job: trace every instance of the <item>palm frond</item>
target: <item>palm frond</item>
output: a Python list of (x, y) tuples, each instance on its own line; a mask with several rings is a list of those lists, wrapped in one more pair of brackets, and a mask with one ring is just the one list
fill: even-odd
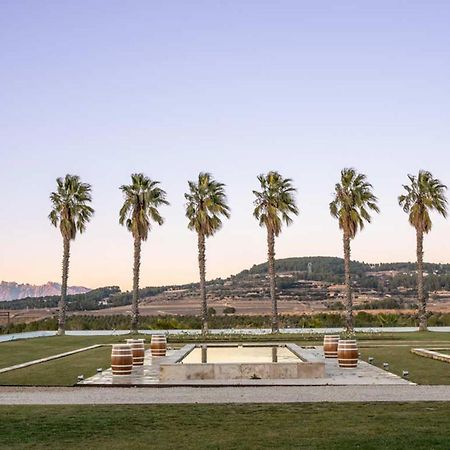
[(210, 173), (202, 172), (198, 176), (197, 182), (192, 181), (188, 181), (189, 192), (184, 194), (187, 201), (185, 206), (186, 210), (186, 216), (188, 220), (188, 228), (207, 237), (212, 235), (222, 227), (222, 217), (230, 218), (230, 210), (225, 192), (225, 185), (215, 180)]
[(409, 175), (410, 185), (402, 185), (406, 193), (398, 196), (398, 201), (404, 212), (408, 214), (409, 223), (418, 230), (427, 233), (432, 230), (432, 224), (430, 212), (436, 211), (444, 217), (447, 217), (447, 202), (446, 193), (447, 187), (443, 184), (428, 171), (420, 170), (417, 176)]
[(164, 220), (160, 214), (158, 208), (163, 205), (168, 205), (169, 203), (166, 198), (166, 192), (158, 186), (160, 183), (149, 178), (141, 173), (136, 173), (131, 175), (131, 184), (127, 185), (122, 185), (120, 188), (124, 197), (124, 202), (119, 212), (119, 223), (127, 228), (132, 233), (133, 237), (142, 241), (147, 240), (153, 222), (159, 225), (163, 224)]
[(253, 193), (255, 195), (253, 216), (259, 221), (259, 225), (267, 228), (273, 232), (275, 236), (279, 235), (281, 231), (283, 222), (288, 226), (293, 222), (291, 215), (298, 215), (299, 211), (296, 205), (295, 194), (296, 190), (294, 187), (290, 178), (284, 178), (277, 172), (271, 171), (265, 175), (261, 173), (257, 178), (260, 184), (261, 191), (254, 190)]
[(371, 212), (379, 213), (379, 208), (377, 204), (378, 199), (372, 192), (373, 186), (368, 182), (365, 174), (358, 173), (354, 168), (344, 168), (341, 172), (341, 177), (340, 182), (335, 185), (335, 191), (333, 200), (329, 205), (330, 214), (338, 220), (339, 226), (350, 238), (354, 238), (359, 230), (363, 230), (365, 223), (371, 223)]
[(82, 182), (78, 176), (68, 174), (63, 178), (60, 177), (56, 179), (57, 189), (49, 195), (52, 207), (48, 217), (52, 225), (59, 228), (63, 237), (70, 240), (75, 239), (77, 232), (82, 233), (85, 231), (87, 225), (94, 214), (94, 209), (89, 205), (92, 201), (91, 190), (91, 185)]

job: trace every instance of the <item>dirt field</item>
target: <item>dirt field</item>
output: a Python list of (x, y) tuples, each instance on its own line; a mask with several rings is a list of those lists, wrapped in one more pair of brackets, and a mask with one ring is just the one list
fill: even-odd
[[(196, 315), (200, 314), (200, 302), (199, 298), (188, 298), (172, 301), (156, 299), (151, 301), (147, 300), (143, 300), (140, 306), (141, 314), (149, 316), (169, 314), (174, 315)], [(223, 314), (223, 309), (227, 306), (233, 306), (236, 310), (235, 315), (267, 315), (271, 313), (271, 303), (269, 299), (250, 300), (246, 299), (229, 301), (209, 299), (208, 302), (209, 306), (214, 308), (217, 314)], [(278, 306), (280, 314), (308, 314), (320, 312), (338, 312), (327, 309), (324, 301), (312, 302), (305, 302), (278, 300)], [(56, 312), (55, 309), (38, 309), (34, 310), (23, 310), (11, 311), (11, 320), (13, 323), (24, 322), (30, 322), (53, 316)], [(69, 314), (100, 315), (129, 314), (131, 308), (128, 304), (127, 306), (90, 311), (81, 311)], [(429, 304), (429, 310), (436, 312), (450, 312), (450, 302), (433, 302)], [(366, 310), (369, 314), (388, 313), (395, 313), (399, 310)], [(413, 310), (402, 310), (403, 313), (413, 313)]]
[[(150, 316), (169, 314), (174, 315), (197, 315), (201, 313), (200, 306), (200, 300), (197, 298), (191, 298), (182, 300), (170, 301), (167, 300), (150, 302), (144, 300), (140, 306), (140, 314)], [(223, 309), (227, 306), (233, 306), (236, 310), (236, 314), (243, 315), (259, 315), (270, 314), (271, 310), (271, 304), (270, 300), (252, 300), (216, 301), (210, 300), (208, 305), (214, 308), (217, 314), (223, 314)], [(283, 314), (300, 314), (317, 312), (327, 310), (324, 306), (309, 303), (289, 301), (278, 301), (279, 312)], [(22, 322), (30, 322), (53, 316), (56, 312), (56, 308), (50, 309), (20, 310), (11, 311), (11, 322), (15, 323)], [(130, 313), (131, 308), (130, 304), (125, 306), (89, 311), (83, 311), (71, 312), (68, 314), (99, 315), (105, 315), (126, 314)]]

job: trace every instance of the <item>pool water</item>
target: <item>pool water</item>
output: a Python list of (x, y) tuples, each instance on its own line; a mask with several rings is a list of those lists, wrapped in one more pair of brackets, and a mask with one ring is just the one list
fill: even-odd
[(201, 347), (196, 347), (181, 360), (181, 363), (191, 364), (200, 363), (260, 363), (283, 362), (302, 362), (299, 357), (285, 346), (203, 346)]

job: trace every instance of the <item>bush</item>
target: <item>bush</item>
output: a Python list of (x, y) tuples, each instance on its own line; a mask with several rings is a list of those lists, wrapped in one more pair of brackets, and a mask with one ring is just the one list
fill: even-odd
[[(84, 315), (73, 315), (67, 317), (66, 326), (67, 330), (110, 330), (114, 329), (121, 330), (130, 330), (131, 318), (127, 315), (98, 316)], [(312, 315), (279, 315), (281, 328), (316, 328), (339, 327), (344, 326), (344, 318), (342, 312), (334, 313), (320, 313)], [(372, 314), (360, 310), (354, 317), (356, 327), (412, 326), (417, 326), (417, 315), (408, 313)], [(169, 315), (159, 316), (141, 316), (139, 328), (144, 329), (201, 329), (201, 317), (191, 315), (179, 316)], [(210, 315), (209, 324), (211, 329), (254, 328), (271, 328), (271, 315), (250, 316), (234, 315), (230, 312), (231, 315)], [(57, 330), (57, 318), (48, 318), (39, 321), (6, 325), (0, 327), (0, 334), (4, 334), (43, 330)], [(429, 326), (450, 326), (450, 313), (429, 313)]]

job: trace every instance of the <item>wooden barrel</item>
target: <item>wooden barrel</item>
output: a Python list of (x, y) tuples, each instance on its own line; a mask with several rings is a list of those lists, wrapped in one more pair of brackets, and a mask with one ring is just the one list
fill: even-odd
[(325, 335), (324, 338), (323, 349), (325, 358), (337, 358), (338, 356), (338, 348), (339, 336), (337, 335)]
[(338, 347), (338, 359), (339, 367), (344, 368), (356, 368), (358, 363), (358, 349), (357, 345), (356, 340), (339, 340)]
[(111, 362), (112, 374), (115, 375), (130, 375), (132, 371), (133, 361), (132, 350), (130, 345), (126, 344), (117, 344), (112, 346)]
[(127, 339), (127, 344), (131, 345), (133, 360), (133, 366), (142, 366), (144, 363), (144, 355), (145, 351), (144, 346), (144, 339)]
[(166, 354), (167, 343), (165, 335), (152, 335), (151, 342), (151, 351), (152, 357), (158, 357), (165, 356)]

